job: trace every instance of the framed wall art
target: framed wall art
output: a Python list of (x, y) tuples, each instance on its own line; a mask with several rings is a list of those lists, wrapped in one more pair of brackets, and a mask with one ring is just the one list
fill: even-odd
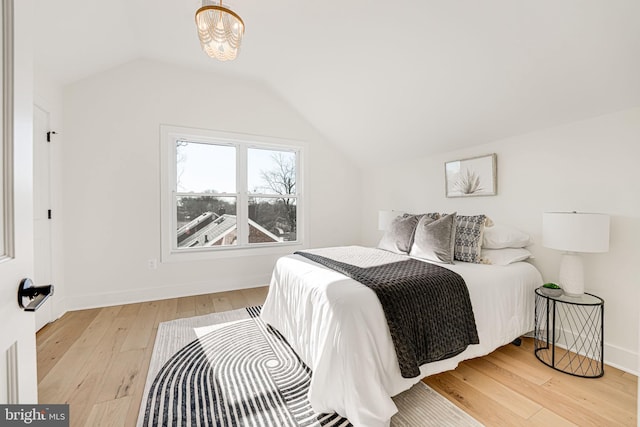
[(462, 197), (485, 196), (492, 196), (497, 194), (497, 157), (495, 153), (492, 154), (470, 158), (445, 162), (445, 185), (446, 197)]

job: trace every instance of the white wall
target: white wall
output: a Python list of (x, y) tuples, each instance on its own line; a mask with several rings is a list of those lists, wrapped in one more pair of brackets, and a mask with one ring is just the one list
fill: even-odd
[[(312, 247), (359, 243), (373, 245), (381, 235), (377, 230), (377, 214), (380, 209), (457, 211), (461, 213), (487, 213), (495, 222), (515, 225), (531, 233), (537, 242), (532, 248), (538, 266), (546, 280), (556, 280), (561, 253), (541, 247), (541, 215), (546, 210), (572, 210), (609, 213), (612, 217), (610, 253), (585, 255), (587, 289), (605, 298), (605, 355), (607, 362), (637, 373), (638, 333), (638, 313), (640, 265), (631, 257), (639, 252), (634, 243), (640, 235), (640, 180), (635, 168), (640, 155), (640, 108), (620, 112), (475, 147), (417, 159), (411, 157), (405, 162), (368, 169), (363, 174), (267, 87), (258, 82), (194, 71), (156, 62), (139, 60), (72, 84), (64, 89), (60, 161), (63, 172), (58, 190), (62, 193), (64, 241), (53, 250), (64, 254), (64, 266), (59, 273), (69, 309), (155, 299), (261, 285), (267, 282), (277, 254), (159, 265), (158, 270), (147, 270), (147, 259), (160, 258), (159, 189), (159, 124), (167, 124), (302, 140), (307, 142), (306, 206), (308, 215), (307, 244)], [(498, 156), (498, 197), (451, 199), (444, 198), (444, 161), (496, 152)]]
[[(62, 151), (64, 222), (65, 231), (64, 252), (65, 285), (69, 309), (205, 293), (267, 284), (275, 261), (279, 254), (226, 258), (218, 260), (158, 264), (158, 270), (148, 270), (147, 259), (160, 259), (160, 124), (199, 128), (300, 140), (306, 142), (305, 157), (306, 168), (305, 205), (307, 216), (307, 245), (311, 247), (357, 243), (360, 236), (361, 173), (337, 150), (329, 144), (292, 109), (262, 83), (190, 70), (158, 62), (138, 60), (69, 85), (63, 90), (64, 142)], [(281, 253), (291, 251), (290, 247), (281, 249)]]
[[(605, 361), (631, 372), (637, 372), (639, 289), (640, 268), (638, 242), (640, 235), (640, 107), (620, 112), (462, 150), (417, 159), (410, 157), (400, 164), (384, 165), (364, 171), (362, 231), (366, 245), (374, 245), (380, 236), (377, 230), (377, 211), (390, 209), (414, 212), (432, 211), (487, 214), (497, 223), (514, 225), (532, 234), (536, 242), (532, 249), (537, 258), (534, 262), (546, 280), (557, 280), (561, 253), (540, 246), (542, 213), (546, 211), (568, 211), (601, 212), (611, 215), (610, 252), (603, 254), (584, 254), (586, 289), (605, 299)], [(498, 196), (448, 200), (444, 195), (444, 161), (497, 152), (498, 160)]]

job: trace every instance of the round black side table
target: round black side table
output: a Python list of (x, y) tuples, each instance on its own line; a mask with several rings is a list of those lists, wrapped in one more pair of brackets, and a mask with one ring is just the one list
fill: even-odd
[(596, 295), (586, 293), (576, 297), (564, 295), (557, 297), (545, 295), (539, 287), (535, 292), (535, 328), (534, 335), (535, 355), (543, 363), (559, 371), (575, 376), (587, 378), (597, 378), (604, 375), (604, 364), (603, 360), (604, 346), (604, 300)]

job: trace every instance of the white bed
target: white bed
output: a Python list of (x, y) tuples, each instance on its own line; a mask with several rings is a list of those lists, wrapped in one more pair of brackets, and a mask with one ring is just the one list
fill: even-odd
[(347, 418), (356, 426), (376, 427), (388, 425), (391, 416), (398, 411), (391, 397), (409, 388), (423, 377), (455, 368), (460, 361), (484, 355), (533, 329), (534, 289), (542, 284), (541, 275), (535, 267), (525, 261), (503, 266), (495, 266), (457, 262), (453, 265), (441, 265), (460, 274), (468, 286), (481, 344), (469, 346), (464, 352), (450, 359), (421, 365), (421, 376), (409, 379), (401, 377), (391, 336), (378, 298), (371, 289), (337, 272), (297, 255), (289, 255), (279, 259), (274, 269), (269, 292), (261, 313), (261, 318), (279, 331), (313, 372), (308, 398), (314, 410), (320, 413), (334, 411)]

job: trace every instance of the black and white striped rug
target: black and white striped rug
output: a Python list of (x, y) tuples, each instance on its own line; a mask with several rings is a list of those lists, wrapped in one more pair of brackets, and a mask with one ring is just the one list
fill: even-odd
[[(142, 426), (265, 426), (275, 427), (296, 426), (327, 426), (344, 427), (352, 425), (346, 419), (334, 414), (315, 414), (306, 398), (312, 373), (278, 333), (259, 319), (259, 307), (248, 308), (161, 323), (158, 329), (137, 425)], [(411, 389), (393, 399), (400, 410), (391, 421), (393, 426), (481, 426), (476, 421), (424, 384), (419, 383)]]

